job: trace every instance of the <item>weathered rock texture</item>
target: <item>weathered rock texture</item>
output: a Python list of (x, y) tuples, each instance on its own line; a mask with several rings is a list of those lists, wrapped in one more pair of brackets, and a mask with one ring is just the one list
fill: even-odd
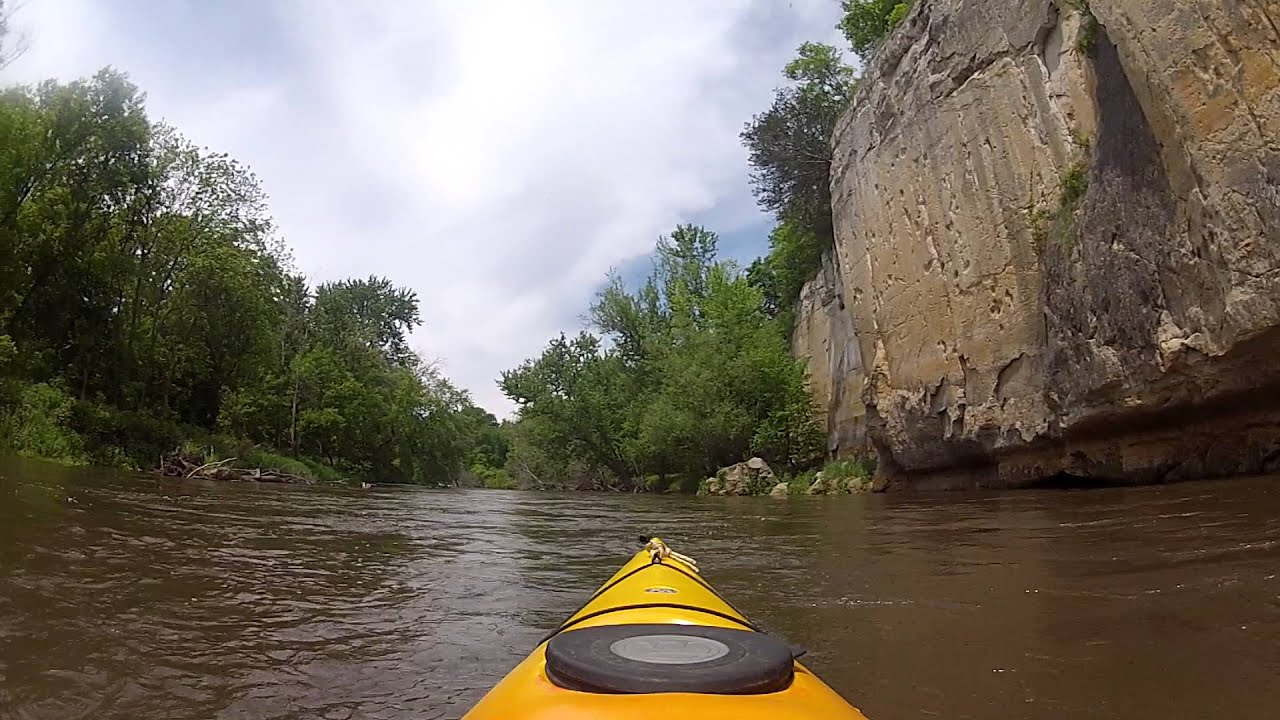
[(796, 353), (809, 357), (812, 380), (837, 454), (873, 446), (881, 467), (901, 484), (1015, 486), (1063, 474), (1119, 482), (1146, 482), (1264, 470), (1280, 462), (1280, 1), (1263, 0), (1089, 0), (1099, 26), (1088, 43), (1088, 17), (1063, 0), (916, 0), (912, 12), (871, 61), (855, 105), (836, 128), (833, 185), (837, 243), (834, 256), (803, 292), (794, 341)]
[(777, 483), (775, 474), (763, 458), (753, 457), (747, 461), (721, 468), (714, 477), (703, 480), (698, 491), (698, 495), (756, 495), (771, 494)]

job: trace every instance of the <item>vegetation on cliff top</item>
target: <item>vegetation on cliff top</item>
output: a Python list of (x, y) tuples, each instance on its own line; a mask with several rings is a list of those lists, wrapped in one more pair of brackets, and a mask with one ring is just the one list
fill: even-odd
[[(784, 318), (782, 325), (789, 334), (793, 307), (805, 283), (819, 271), (823, 255), (834, 248), (833, 208), (830, 187), (835, 123), (851, 104), (859, 80), (835, 47), (811, 42), (800, 45), (796, 57), (782, 69), (788, 83), (776, 90), (771, 108), (751, 119), (740, 136), (749, 151), (752, 186), (761, 207), (772, 212), (779, 222), (769, 239), (769, 252), (751, 265), (747, 274), (766, 296), (767, 310)], [(905, 18), (911, 3), (891, 0), (843, 0), (844, 15), (837, 27), (843, 31), (855, 53), (865, 57)]]
[[(790, 333), (792, 309), (804, 284), (814, 276), (821, 265), (823, 255), (834, 247), (834, 230), (830, 187), (834, 128), (838, 120), (851, 104), (859, 80), (835, 47), (811, 42), (800, 45), (796, 57), (782, 69), (788, 83), (776, 90), (771, 108), (751, 119), (740, 136), (749, 151), (752, 187), (761, 207), (775, 214), (779, 224), (771, 235), (769, 252), (750, 266), (748, 276), (765, 295), (769, 313), (781, 315), (783, 328)], [(892, 0), (843, 0), (844, 15), (837, 27), (842, 30), (855, 52), (865, 58), (906, 15), (911, 3)]]
[(843, 33), (855, 52), (865, 57), (875, 48), (892, 29), (902, 22), (910, 8), (910, 1), (904, 2), (897, 0), (843, 0), (842, 5), (844, 15), (837, 26)]
[[(824, 256), (834, 245), (833, 211), (830, 187), (835, 123), (851, 104), (858, 82), (852, 68), (845, 64), (839, 50), (828, 45), (810, 42), (800, 45), (796, 57), (782, 69), (788, 84), (776, 89), (771, 107), (751, 120), (740, 135), (749, 152), (752, 186), (760, 206), (774, 214), (779, 224), (769, 238), (769, 252), (750, 266), (748, 275), (765, 296), (769, 313), (783, 316), (783, 328), (790, 333), (792, 309), (804, 284), (816, 274)], [(854, 51), (865, 58), (905, 17), (911, 3), (892, 0), (843, 0), (844, 15), (839, 24)]]
[(781, 317), (780, 327), (789, 339), (792, 323), (792, 308), (803, 286), (819, 269), (822, 257), (834, 244), (830, 180), (832, 157), (831, 135), (838, 119), (850, 103), (856, 84), (852, 68), (842, 62), (841, 53), (831, 46), (807, 42), (799, 48), (797, 57), (785, 66), (783, 75), (790, 83), (776, 90), (771, 108), (749, 121), (741, 136), (749, 152), (751, 184), (761, 207), (774, 213), (779, 223), (769, 237), (770, 251), (748, 268), (748, 279), (765, 295), (767, 313)]
[(741, 136), (748, 150), (753, 190), (761, 207), (772, 212), (797, 230), (827, 242), (833, 238), (830, 185), (830, 169), (832, 158), (831, 133), (840, 115), (848, 105), (854, 88), (852, 68), (843, 63), (839, 51), (829, 45), (806, 43), (800, 47), (797, 57), (785, 66), (782, 74), (791, 83), (777, 90), (771, 107), (748, 123)]

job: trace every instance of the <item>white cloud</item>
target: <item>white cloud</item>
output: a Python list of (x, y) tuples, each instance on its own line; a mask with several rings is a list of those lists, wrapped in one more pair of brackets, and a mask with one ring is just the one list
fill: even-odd
[(767, 106), (781, 66), (803, 39), (835, 41), (836, 0), (710, 0), (621, 3), (584, 0), (365, 3), (286, 0), (270, 4), (106, 4), (82, 0), (28, 0), (16, 20), (30, 34), (30, 51), (9, 69), (15, 79), (72, 78), (109, 64), (128, 71), (149, 96), (149, 107), (198, 143), (230, 152), (256, 169), (272, 199), (274, 215), (301, 268), (313, 281), (376, 273), (418, 290), (426, 325), (413, 338), (421, 353), (442, 360), (447, 373), (498, 415), (511, 409), (493, 383), (499, 372), (534, 354), (559, 330), (572, 331), (607, 269), (649, 251), (657, 235), (698, 216), (744, 225), (755, 221), (738, 133), (749, 116)]

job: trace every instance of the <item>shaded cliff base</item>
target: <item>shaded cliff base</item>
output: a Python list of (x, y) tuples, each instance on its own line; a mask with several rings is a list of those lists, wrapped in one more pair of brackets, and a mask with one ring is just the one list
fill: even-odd
[[(1135, 432), (1132, 427), (1116, 428), (1116, 436), (1055, 441), (1044, 440), (1010, 453), (994, 455), (984, 464), (930, 471), (896, 472), (882, 478), (888, 490), (952, 490), (1057, 487), (1095, 487), (1140, 485), (1280, 472), (1280, 409), (1273, 407), (1241, 412), (1238, 407), (1217, 409), (1205, 407), (1165, 414), (1164, 424)], [(1263, 391), (1272, 401), (1280, 400), (1280, 386)], [(1126, 418), (1126, 423), (1138, 423), (1138, 418)]]
[(1150, 388), (1143, 405), (1135, 406), (1136, 399), (1114, 396), (1094, 406), (1108, 408), (1073, 418), (1053, 436), (1042, 436), (1026, 444), (1013, 437), (1003, 438), (1008, 447), (991, 450), (1002, 438), (988, 437), (988, 443), (964, 442), (967, 454), (948, 467), (905, 471), (884, 448), (879, 449), (881, 480), (891, 490), (913, 489), (930, 490), (1054, 487), (1097, 487), (1153, 484), (1280, 472), (1280, 329), (1274, 329), (1236, 346), (1231, 353), (1213, 359), (1189, 348), (1180, 362), (1180, 373), (1165, 376)]

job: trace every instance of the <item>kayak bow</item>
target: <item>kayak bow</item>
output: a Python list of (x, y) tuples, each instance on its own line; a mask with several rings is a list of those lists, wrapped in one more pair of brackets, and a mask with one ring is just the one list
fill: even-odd
[(795, 659), (794, 648), (762, 632), (700, 577), (695, 561), (671, 550), (663, 541), (654, 537), (580, 608), (475, 705), (463, 720), (652, 720), (656, 718), (710, 720), (865, 720), (864, 716)]

